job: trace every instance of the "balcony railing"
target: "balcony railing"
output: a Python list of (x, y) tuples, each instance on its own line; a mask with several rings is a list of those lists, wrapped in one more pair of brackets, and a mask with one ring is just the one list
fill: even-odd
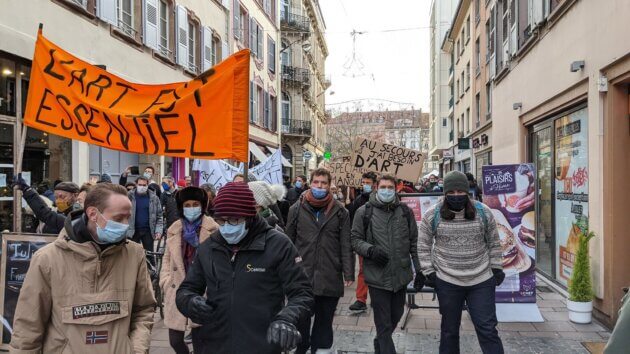
[(312, 134), (312, 130), (311, 121), (291, 119), (282, 119), (282, 133), (290, 135), (311, 136)]
[(311, 77), (309, 70), (301, 68), (290, 66), (283, 65), (282, 68), (281, 78), (283, 83), (289, 85), (299, 85), (310, 86)]
[(303, 32), (310, 32), (310, 19), (307, 17), (295, 14), (291, 12), (286, 11), (282, 10), (281, 13), (281, 26), (282, 30), (287, 29), (294, 31)]

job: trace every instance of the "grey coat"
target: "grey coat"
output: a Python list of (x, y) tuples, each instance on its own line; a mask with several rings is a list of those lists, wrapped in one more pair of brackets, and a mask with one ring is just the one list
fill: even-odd
[(351, 249), (349, 216), (347, 211), (337, 200), (327, 215), (323, 215), (323, 210), (317, 215), (302, 196), (289, 210), (286, 229), (286, 233), (296, 247), (301, 258), (301, 263), (312, 284), (315, 296), (343, 297), (344, 293), (344, 281), (354, 281), (354, 257)]
[[(385, 204), (376, 198), (376, 194), (372, 193), (369, 200), (372, 210), (371, 219), (366, 230), (364, 226), (364, 218), (367, 204), (359, 208), (355, 214), (351, 234), (353, 250), (359, 255), (364, 257), (363, 266), (365, 281), (369, 286), (395, 292), (406, 287), (413, 278), (412, 262), (416, 271), (420, 270), (417, 247), (418, 231), (413, 212), (409, 208), (409, 218), (405, 218), (402, 205), (397, 196), (393, 203)], [(368, 249), (373, 246), (377, 246), (386, 252), (389, 256), (389, 261), (385, 267), (381, 267), (368, 258)]]
[[(153, 191), (149, 190), (146, 192), (149, 193), (149, 224), (152, 236), (157, 233), (162, 234), (163, 232), (163, 213), (161, 204), (159, 199)], [(131, 214), (129, 221), (129, 228), (127, 232), (127, 238), (132, 238), (135, 232), (136, 198), (135, 200), (136, 193), (135, 189), (127, 193), (132, 203), (132, 207)]]

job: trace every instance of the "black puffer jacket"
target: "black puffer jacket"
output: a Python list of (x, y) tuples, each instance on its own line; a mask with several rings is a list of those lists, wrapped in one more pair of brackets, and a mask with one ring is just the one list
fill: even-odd
[(348, 212), (337, 200), (326, 216), (322, 210), (317, 214), (305, 200), (302, 196), (290, 209), (287, 224), (286, 233), (296, 246), (303, 261), (303, 266), (312, 283), (314, 294), (320, 296), (342, 297), (344, 293), (344, 286), (343, 281), (354, 281), (354, 257), (352, 251), (350, 237), (350, 224)]
[(314, 302), (313, 294), (306, 275), (299, 264), (300, 260), (296, 249), (285, 235), (272, 229), (264, 220), (257, 216), (249, 229), (249, 233), (240, 244), (236, 253), (224, 240), (218, 231), (199, 246), (198, 253), (187, 274), (186, 278), (177, 291), (176, 304), (181, 313), (188, 317), (190, 300), (195, 296), (205, 294), (216, 306), (214, 322), (192, 330), (194, 340), (202, 343), (203, 349), (199, 354), (220, 353), (255, 353), (264, 354), (281, 353), (280, 349), (267, 344), (266, 336), (268, 327), (272, 321), (281, 320), (297, 325), (299, 319), (310, 316), (310, 310)]
[(176, 221), (181, 217), (179, 214), (175, 197), (176, 192), (166, 191), (161, 194), (160, 198), (160, 202), (163, 208), (164, 208), (165, 226), (164, 230), (166, 230)]
[(23, 192), (23, 196), (29, 206), (39, 221), (45, 224), (42, 230), (42, 233), (49, 234), (58, 234), (64, 227), (64, 223), (68, 214), (75, 209), (70, 208), (64, 213), (58, 212), (52, 209), (40, 198), (42, 198), (34, 189), (30, 188)]

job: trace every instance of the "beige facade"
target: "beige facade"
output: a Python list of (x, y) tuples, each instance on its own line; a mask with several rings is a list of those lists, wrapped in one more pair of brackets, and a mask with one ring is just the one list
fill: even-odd
[(455, 17), (442, 46), (443, 51), (450, 54), (453, 61), (453, 75), (449, 75), (449, 84), (454, 102), (453, 109), (449, 109), (449, 119), (453, 130), (449, 137), (449, 148), (452, 152), (453, 158), (448, 165), (445, 161), (445, 171), (452, 170), (458, 170), (465, 172), (471, 172), (471, 149), (458, 149), (458, 139), (470, 138), (472, 127), (471, 113), (473, 106), (474, 95), (471, 89), (473, 82), (473, 46), (471, 17), (472, 9), (470, 0), (461, 0), (455, 13)]
[(325, 106), (325, 92), (331, 84), (325, 75), (325, 60), (329, 53), (324, 36), (325, 24), (318, 2), (313, 0), (282, 0), (280, 6), (282, 38), (280, 60), (282, 68), (282, 81), (281, 110), (283, 155), (293, 164), (293, 170), (287, 169), (287, 174), (293, 177), (300, 174), (307, 174), (316, 167), (323, 157), (326, 141), (325, 125), (326, 121)]
[[(499, 1), (490, 3), (496, 17), (496, 49), (492, 113), (493, 163), (499, 164), (529, 161), (535, 163), (538, 174), (537, 261), (539, 270), (563, 287), (571, 266), (566, 236), (560, 227), (568, 220), (587, 218), (589, 227), (597, 236), (590, 244), (592, 274), (594, 279), (596, 316), (611, 326), (615, 321), (623, 287), (630, 285), (630, 239), (627, 231), (630, 227), (626, 209), (630, 195), (627, 178), (630, 172), (630, 160), (627, 153), (630, 148), (629, 104), (630, 60), (630, 43), (627, 36), (627, 25), (630, 14), (630, 1), (612, 0), (605, 4), (595, 1), (543, 1), (539, 7), (528, 8), (527, 4)], [(571, 200), (571, 207), (565, 210), (559, 205)], [(587, 183), (585, 192), (576, 192)]]

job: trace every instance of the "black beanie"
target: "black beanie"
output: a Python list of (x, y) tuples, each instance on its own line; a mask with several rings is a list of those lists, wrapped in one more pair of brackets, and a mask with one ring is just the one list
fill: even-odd
[(208, 203), (208, 197), (206, 192), (200, 188), (194, 186), (190, 186), (184, 188), (177, 191), (175, 195), (178, 211), (180, 216), (183, 215), (183, 205), (185, 201), (192, 200), (200, 201), (201, 205), (202, 213), (205, 213)]

